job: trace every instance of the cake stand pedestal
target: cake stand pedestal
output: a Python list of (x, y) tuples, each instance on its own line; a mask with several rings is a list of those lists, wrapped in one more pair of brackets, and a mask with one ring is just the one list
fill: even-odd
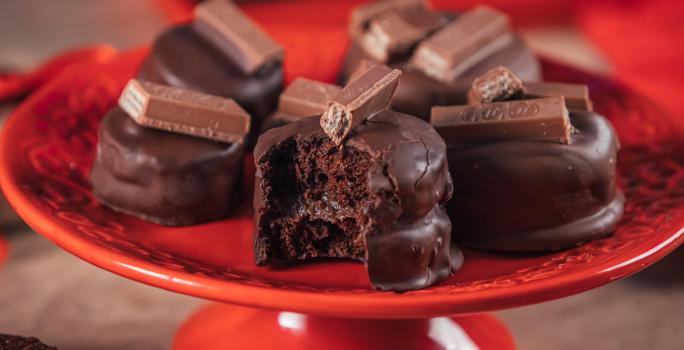
[(106, 111), (114, 105), (125, 83), (132, 76), (147, 50), (143, 49), (117, 55), (106, 62), (92, 62), (64, 71), (25, 100), (8, 119), (0, 137), (0, 185), (17, 213), (33, 228), (65, 250), (97, 266), (127, 278), (175, 292), (221, 302), (203, 308), (180, 328), (174, 344), (175, 349), (267, 348), (298, 349), (376, 348), (423, 349), (513, 349), (513, 341), (503, 325), (481, 313), (551, 300), (589, 290), (638, 272), (666, 255), (684, 242), (684, 152), (682, 132), (674, 121), (642, 97), (614, 81), (544, 61), (544, 73), (548, 80), (588, 83), (597, 110), (609, 118), (617, 130), (622, 146), (618, 163), (618, 181), (626, 196), (625, 216), (612, 235), (569, 250), (543, 255), (504, 255), (464, 249), (465, 265), (450, 278), (426, 289), (402, 293), (373, 291), (362, 264), (329, 261), (274, 270), (255, 266), (252, 249), (253, 221), (249, 201), (254, 169), (246, 161), (244, 209), (230, 219), (192, 227), (171, 228), (155, 225), (112, 211), (98, 204), (92, 195), (88, 176), (96, 148), (98, 123)]
[(440, 317), (428, 319), (402, 319), (390, 320), (341, 318), (314, 316), (282, 311), (270, 311), (215, 303), (202, 308), (181, 326), (174, 341), (174, 349), (224, 349), (231, 348), (263, 350), (276, 348), (281, 349), (300, 349), (304, 350), (323, 349), (339, 350), (348, 349), (464, 349), (497, 349), (502, 350), (515, 349), (513, 339), (503, 324), (493, 317), (484, 314), (455, 317)]

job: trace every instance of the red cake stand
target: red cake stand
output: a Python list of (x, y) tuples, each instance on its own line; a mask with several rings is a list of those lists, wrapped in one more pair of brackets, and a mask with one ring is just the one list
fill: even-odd
[(113, 104), (125, 83), (132, 75), (146, 51), (140, 50), (119, 55), (106, 63), (88, 63), (60, 74), (24, 101), (7, 121), (0, 142), (0, 184), (17, 213), (32, 227), (64, 249), (90, 263), (133, 280), (176, 292), (222, 302), (203, 308), (182, 325), (173, 344), (176, 349), (221, 349), (225, 348), (278, 349), (514, 349), (513, 339), (501, 323), (482, 313), (556, 299), (597, 287), (634, 273), (657, 261), (684, 242), (684, 145), (677, 142), (682, 134), (678, 125), (643, 98), (618, 83), (546, 61), (545, 74), (549, 80), (588, 83), (598, 111), (610, 118), (620, 136), (619, 183), (627, 195), (626, 214), (614, 235), (567, 251), (543, 255), (505, 255), (465, 249), (465, 266), (446, 281), (426, 289), (398, 294), (371, 290), (363, 265), (350, 262), (323, 262), (278, 269), (256, 267), (252, 254), (253, 222), (249, 202), (253, 170), (248, 156), (245, 180), (247, 193), (242, 211), (231, 219), (199, 226), (169, 229), (114, 212), (95, 203), (88, 178), (95, 151), (98, 121)]

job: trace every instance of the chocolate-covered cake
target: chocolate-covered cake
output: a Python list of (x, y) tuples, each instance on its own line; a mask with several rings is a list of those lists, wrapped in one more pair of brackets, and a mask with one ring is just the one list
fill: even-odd
[(623, 215), (624, 196), (616, 186), (616, 164), (619, 145), (616, 134), (607, 119), (591, 111), (591, 102), (588, 97), (586, 87), (581, 85), (550, 83), (519, 84), (510, 71), (499, 69), (491, 72), (473, 85), (470, 106), (434, 107), (432, 115), (432, 123), (444, 138), (448, 148), (448, 161), (454, 183), (454, 195), (447, 207), (458, 242), (480, 248), (517, 252), (550, 251), (569, 248), (610, 233)]
[(572, 133), (568, 144), (520, 139), (449, 148), (448, 159), (454, 181), (456, 195), (447, 207), (460, 242), (482, 248), (512, 251), (534, 251), (555, 250), (572, 247), (610, 233), (622, 216), (624, 197), (615, 185), (615, 163), (617, 159), (618, 142), (614, 132), (608, 121), (596, 113), (584, 111), (572, 111), (569, 117), (576, 132)]
[(143, 63), (138, 73), (139, 79), (233, 99), (249, 112), (254, 121), (256, 131), (263, 120), (275, 110), (279, 94), (282, 89), (283, 73), (282, 65), (283, 53), (280, 47), (254, 24), (234, 5), (230, 1), (220, 0), (210, 0), (196, 6), (196, 18), (193, 23), (174, 27), (164, 32), (154, 41), (149, 55)]
[(43, 343), (38, 339), (33, 337), (23, 337), (14, 335), (0, 334), (0, 350), (57, 350), (57, 348)]
[[(447, 277), (463, 262), (459, 251), (451, 250), (451, 224), (442, 207), (450, 198), (452, 185), (446, 162), (446, 150), (443, 140), (429, 124), (417, 118), (385, 109), (397, 82), (397, 72), (375, 67), (331, 99), (322, 118), (307, 118), (266, 132), (259, 137), (254, 154), (257, 171), (254, 201), (257, 230), (255, 238), (255, 261), (261, 265), (274, 265), (317, 258), (346, 258), (365, 262), (371, 283), (375, 288), (400, 291), (423, 288)], [(346, 124), (355, 126), (347, 135), (337, 130), (346, 130)]]
[[(171, 226), (198, 224), (227, 217), (235, 200), (242, 175), (243, 155), (244, 146), (242, 141), (249, 128), (248, 115), (237, 106), (218, 98), (142, 82), (132, 81), (124, 91), (120, 103), (127, 111), (119, 107), (113, 109), (101, 120), (96, 158), (91, 174), (94, 196), (102, 203), (113, 209), (156, 223)], [(227, 126), (236, 122), (237, 132), (233, 135)], [(137, 89), (141, 89), (150, 96), (137, 96)], [(203, 106), (194, 106), (192, 101), (199, 101)], [(215, 125), (219, 120), (223, 124), (221, 129)], [(234, 118), (225, 113), (237, 113)], [(168, 99), (171, 95), (178, 100)]]
[[(511, 31), (507, 16), (490, 8), (481, 6), (465, 13), (438, 13), (428, 7), (420, 0), (385, 0), (361, 6), (354, 10), (350, 26), (352, 41), (347, 53), (339, 79), (343, 84), (349, 80), (357, 70), (363, 71), (370, 65), (381, 62), (403, 71), (402, 80), (398, 87), (391, 104), (392, 109), (428, 120), (430, 116), (430, 107), (437, 105), (453, 105), (466, 103), (469, 86), (474, 79), (492, 68), (503, 65), (509, 68), (523, 80), (532, 81), (541, 79), (541, 70), (538, 58), (519, 36)], [(441, 59), (452, 60), (447, 71), (433, 70), (431, 66), (437, 65)], [(424, 50), (434, 42), (449, 50)], [(373, 51), (387, 52), (383, 56)], [(420, 52), (429, 52), (425, 55), (419, 55)], [(438, 59), (430, 59), (437, 56), (443, 56)]]

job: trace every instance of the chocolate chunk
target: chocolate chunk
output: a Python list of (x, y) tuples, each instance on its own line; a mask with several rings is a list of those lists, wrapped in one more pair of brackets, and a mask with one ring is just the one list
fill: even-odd
[(389, 12), (402, 10), (427, 9), (426, 0), (385, 0), (370, 3), (356, 7), (352, 12), (350, 20), (349, 33), (352, 38), (358, 37), (364, 33), (372, 19)]
[(488, 7), (480, 6), (462, 15), (420, 43), (413, 55), (410, 62), (426, 74), (440, 81), (451, 82), (458, 76), (485, 58), (508, 44), (513, 40), (508, 17), (500, 12)]
[(513, 72), (506, 67), (500, 66), (489, 71), (474, 80), (468, 94), (469, 104), (475, 104), (484, 103), (507, 100), (515, 96), (522, 95), (523, 89), (523, 84), (521, 80), (517, 78)]
[(480, 141), (505, 140), (524, 138), (532, 138), (558, 141), (567, 144), (572, 127), (569, 120), (563, 97), (547, 98), (513, 101), (496, 102), (471, 106), (436, 106), (432, 108), (431, 121), (442, 137), (449, 140), (450, 145), (471, 143)]
[(119, 104), (138, 124), (153, 128), (220, 141), (234, 143), (243, 143), (250, 129), (250, 116), (233, 100), (167, 86), (131, 79), (119, 98)]
[(395, 58), (407, 53), (422, 39), (445, 24), (446, 22), (443, 16), (437, 12), (423, 9), (411, 9), (410, 11), (394, 12), (389, 12), (379, 16), (371, 21), (368, 29), (360, 39), (361, 46), (370, 57), (380, 62), (386, 63)]
[(253, 73), (272, 62), (283, 60), (284, 54), (282, 47), (278, 44), (248, 18), (232, 1), (220, 0), (210, 0), (201, 3), (195, 7), (195, 20), (192, 25), (194, 29), (230, 58), (247, 74)]
[(357, 79), (346, 86), (328, 102), (327, 107), (320, 120), (321, 127), (326, 132), (336, 145), (340, 145), (353, 128), (362, 123), (366, 118), (388, 106), (399, 81), (401, 71), (391, 69), (385, 66), (374, 66)]
[(285, 90), (280, 96), (278, 110), (278, 112), (297, 117), (308, 117), (322, 114), (326, 108), (327, 102), (341, 90), (339, 86), (316, 81), (304, 78), (296, 78)]
[(525, 82), (523, 85), (525, 97), (534, 98), (560, 96), (564, 97), (567, 108), (576, 110), (593, 111), (593, 104), (589, 97), (588, 86), (581, 84), (560, 83), (552, 82)]

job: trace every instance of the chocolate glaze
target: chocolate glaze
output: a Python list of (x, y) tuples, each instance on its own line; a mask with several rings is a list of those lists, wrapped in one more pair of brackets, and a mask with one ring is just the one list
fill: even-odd
[[(270, 265), (316, 257), (352, 258), (366, 263), (370, 279), (374, 287), (387, 290), (405, 290), (422, 288), (445, 278), (461, 264), (460, 255), (451, 253), (449, 244), (451, 225), (441, 206), (451, 197), (452, 185), (446, 162), (446, 149), (442, 139), (430, 125), (414, 117), (383, 109), (353, 130), (340, 149), (336, 148), (320, 127), (318, 117), (309, 118), (270, 130), (260, 136), (254, 152), (257, 170), (254, 203), (257, 228), (255, 251), (257, 264)], [(334, 200), (311, 201), (306, 189), (312, 185), (290, 174), (298, 173), (297, 167), (282, 159), (295, 156), (283, 151), (290, 147), (301, 151), (312, 145), (334, 155), (340, 152), (353, 155), (356, 161), (344, 163), (346, 158), (322, 160), (325, 164), (340, 162), (345, 172), (359, 171), (358, 184), (343, 183), (337, 190), (351, 193), (360, 188), (365, 189), (354, 207), (337, 206)], [(279, 247), (284, 239), (296, 241), (296, 237), (290, 237), (274, 228), (283, 217), (292, 222), (302, 217), (324, 221), (327, 226), (347, 217), (362, 223), (359, 236), (346, 238), (353, 247), (344, 246), (344, 253), (324, 247), (315, 251), (309, 249), (302, 253), (283, 255)], [(300, 187), (295, 205), (291, 202), (283, 203), (282, 188), (277, 187)], [(285, 181), (278, 185), (278, 178), (289, 177), (296, 183)], [(330, 198), (338, 194), (327, 191)], [(306, 204), (302, 204), (301, 197), (306, 197)], [(302, 232), (301, 228), (293, 234)]]
[(280, 92), (282, 88), (283, 72), (281, 63), (273, 63), (250, 75), (243, 74), (238, 66), (192, 29), (191, 25), (181, 25), (170, 29), (162, 33), (155, 41), (149, 56), (143, 63), (138, 73), (139, 79), (160, 83), (234, 99), (251, 114), (253, 121), (253, 130), (259, 130), (260, 122), (275, 110)]
[(616, 134), (606, 119), (593, 112), (571, 112), (570, 119), (577, 131), (572, 134), (568, 145), (548, 141), (516, 140), (493, 142), (448, 148), (448, 161), (454, 181), (454, 196), (446, 208), (454, 225), (454, 238), (459, 242), (481, 248), (508, 251), (547, 251), (568, 248), (610, 233), (622, 216), (624, 198), (615, 181), (617, 153), (619, 146)]
[(190, 225), (225, 218), (230, 212), (230, 208), (241, 177), (243, 146), (238, 144), (228, 144), (139, 126), (124, 111), (117, 107), (110, 111), (101, 122), (97, 152), (91, 175), (94, 195), (99, 201), (113, 209), (156, 223), (169, 226)]
[[(431, 107), (437, 105), (467, 104), (467, 93), (473, 80), (488, 71), (498, 66), (506, 66), (518, 76), (521, 80), (532, 81), (540, 80), (542, 76), (540, 64), (538, 59), (532, 50), (528, 47), (520, 36), (516, 35), (513, 41), (466, 71), (453, 83), (444, 83), (429, 77), (408, 63), (411, 52), (390, 63), (389, 66), (403, 71), (399, 84), (392, 101), (391, 108), (395, 110), (429, 120)], [(373, 61), (373, 59), (365, 53), (358, 42), (352, 42), (347, 52), (339, 78), (340, 85), (345, 85), (349, 77), (361, 60), (365, 59)], [(444, 14), (449, 18), (455, 18), (459, 15), (451, 14)]]

